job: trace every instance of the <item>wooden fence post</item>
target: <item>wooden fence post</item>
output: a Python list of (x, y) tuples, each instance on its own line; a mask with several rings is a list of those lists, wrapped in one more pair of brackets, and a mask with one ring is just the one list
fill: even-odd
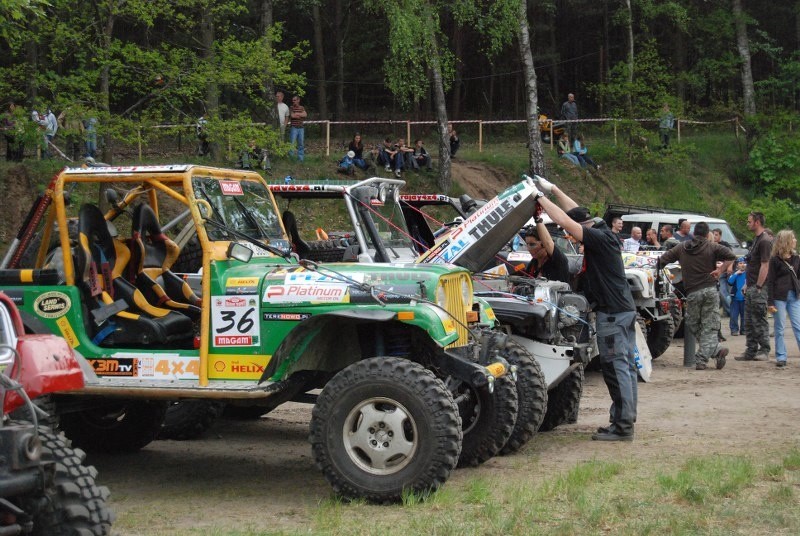
[(614, 144), (616, 147), (617, 143), (617, 122), (615, 118), (613, 121)]
[(478, 135), (479, 149), (479, 153), (482, 153), (483, 139), (483, 121), (479, 119), (478, 124)]
[(681, 139), (681, 120), (679, 119), (678, 118), (676, 122), (677, 124), (677, 140), (680, 145)]
[(326, 156), (330, 156), (330, 120), (326, 120)]
[(138, 148), (138, 156), (140, 163), (142, 160), (142, 143), (141, 128), (137, 128)]
[(411, 137), (411, 124), (410, 120), (406, 120), (406, 138), (407, 146), (412, 148), (413, 144)]

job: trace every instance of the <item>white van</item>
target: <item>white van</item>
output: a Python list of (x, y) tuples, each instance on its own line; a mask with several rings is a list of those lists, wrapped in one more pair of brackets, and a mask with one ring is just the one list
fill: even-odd
[(727, 222), (723, 219), (708, 216), (703, 214), (661, 211), (650, 209), (646, 211), (641, 207), (635, 207), (627, 205), (609, 205), (604, 218), (610, 224), (611, 218), (615, 216), (622, 216), (623, 226), (620, 234), (624, 237), (630, 236), (632, 227), (637, 226), (642, 229), (642, 236), (645, 236), (647, 229), (652, 228), (660, 232), (661, 227), (666, 224), (672, 225), (674, 233), (678, 228), (678, 221), (688, 219), (691, 225), (690, 229), (693, 233), (696, 222), (705, 221), (712, 231), (718, 228), (722, 231), (722, 240), (731, 244), (733, 251), (738, 255), (747, 254), (746, 245), (735, 236)]

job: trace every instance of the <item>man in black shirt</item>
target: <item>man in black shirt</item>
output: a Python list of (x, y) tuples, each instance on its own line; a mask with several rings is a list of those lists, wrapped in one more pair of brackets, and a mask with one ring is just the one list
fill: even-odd
[[(583, 289), (596, 314), (597, 339), (604, 379), (612, 400), (609, 427), (600, 427), (591, 439), (603, 441), (632, 441), (634, 434), (634, 424), (637, 414), (637, 368), (635, 360), (635, 331), (636, 315), (635, 306), (626, 277), (617, 239), (601, 218), (592, 218), (588, 209), (580, 206), (559, 188), (540, 176), (535, 179), (541, 191), (536, 193), (537, 200), (554, 222), (560, 225), (572, 236), (584, 244), (584, 262)], [(553, 193), (560, 207), (546, 197), (544, 193)]]
[(526, 269), (527, 273), (534, 277), (544, 277), (551, 280), (570, 283), (570, 277), (568, 260), (565, 254), (556, 247), (552, 237), (541, 219), (536, 218), (536, 227), (529, 228), (526, 232), (525, 241), (532, 258)]
[(734, 357), (736, 360), (745, 361), (764, 360), (768, 359), (771, 347), (769, 333), (769, 326), (767, 318), (767, 290), (763, 288), (767, 280), (772, 241), (766, 230), (764, 213), (759, 212), (751, 212), (748, 216), (747, 223), (748, 229), (754, 233), (755, 238), (750, 248), (747, 260), (746, 283), (742, 290), (745, 296), (746, 351), (743, 355)]

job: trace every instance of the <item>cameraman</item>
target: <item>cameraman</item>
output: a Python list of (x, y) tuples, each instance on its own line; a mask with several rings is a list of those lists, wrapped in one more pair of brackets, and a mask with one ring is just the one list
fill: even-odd
[[(584, 274), (581, 281), (584, 293), (596, 312), (597, 341), (600, 354), (603, 377), (612, 400), (610, 411), (610, 426), (599, 428), (591, 439), (601, 441), (632, 441), (634, 436), (634, 425), (637, 415), (637, 369), (635, 361), (635, 332), (636, 314), (635, 305), (626, 278), (618, 241), (604, 221), (599, 218), (592, 218), (588, 209), (580, 206), (565, 193), (544, 178), (537, 176), (535, 181), (540, 191), (535, 193), (537, 200), (554, 222), (560, 225), (572, 236), (584, 244)], [(561, 207), (549, 200), (544, 194), (553, 194)]]

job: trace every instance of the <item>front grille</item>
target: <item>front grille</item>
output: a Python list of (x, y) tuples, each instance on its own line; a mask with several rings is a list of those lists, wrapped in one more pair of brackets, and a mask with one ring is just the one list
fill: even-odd
[[(468, 274), (464, 273), (458, 273), (444, 276), (440, 279), (445, 291), (446, 301), (445, 309), (451, 314), (456, 326), (456, 330), (459, 336), (457, 340), (449, 345), (448, 348), (459, 347), (467, 345), (469, 339), (467, 327), (467, 311), (472, 309), (472, 283)], [(466, 281), (470, 288), (470, 296), (468, 304), (464, 304), (461, 294), (461, 287), (462, 281)]]

